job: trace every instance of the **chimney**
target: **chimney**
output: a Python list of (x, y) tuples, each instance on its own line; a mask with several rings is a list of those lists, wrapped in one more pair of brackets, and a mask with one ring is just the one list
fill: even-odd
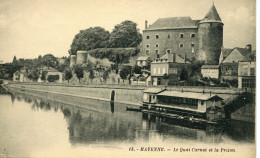
[(176, 63), (176, 53), (173, 53), (173, 63)]
[(251, 44), (247, 44), (246, 46), (246, 50), (247, 49), (251, 52), (252, 51), (252, 47)]
[(148, 23), (147, 19), (146, 21), (145, 19), (145, 29), (147, 29)]

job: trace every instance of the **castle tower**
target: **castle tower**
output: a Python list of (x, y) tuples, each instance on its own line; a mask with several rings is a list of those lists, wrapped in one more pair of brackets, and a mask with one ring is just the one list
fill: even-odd
[(79, 51), (78, 49), (77, 54), (77, 58), (76, 62), (77, 66), (78, 64), (82, 64), (87, 63), (88, 52), (86, 51)]
[(224, 25), (213, 3), (212, 7), (211, 8), (204, 18), (204, 19), (199, 22), (198, 26), (199, 46), (199, 51), (197, 55), (197, 60), (200, 61), (205, 62), (205, 64), (218, 64), (221, 48), (223, 45), (223, 25)]
[(70, 58), (70, 65), (71, 69), (75, 64), (76, 66), (76, 60), (77, 56), (75, 55), (71, 55)]

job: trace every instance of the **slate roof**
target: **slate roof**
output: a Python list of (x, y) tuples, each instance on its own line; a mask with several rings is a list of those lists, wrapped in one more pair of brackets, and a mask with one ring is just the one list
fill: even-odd
[(218, 69), (219, 67), (219, 65), (202, 65), (201, 69)]
[(174, 97), (187, 98), (193, 99), (204, 100), (208, 100), (214, 97), (216, 97), (220, 100), (224, 100), (222, 98), (216, 95), (211, 95), (207, 93), (203, 94), (204, 93), (187, 92), (171, 91), (166, 91), (162, 92), (156, 95), (161, 96), (170, 96)]
[(223, 48), (222, 51), (223, 59), (224, 59), (231, 53), (233, 49), (225, 48)]
[(185, 28), (197, 28), (197, 24), (198, 24), (200, 20), (193, 20), (189, 17), (171, 17), (167, 18), (160, 18), (145, 30), (149, 30), (164, 29), (168, 29)]
[(205, 22), (221, 22), (222, 23), (221, 19), (216, 9), (214, 3), (206, 15), (203, 19), (203, 20), (200, 21), (200, 23)]
[(237, 49), (241, 54), (241, 55), (245, 56), (249, 54), (250, 52), (251, 51), (245, 48), (240, 48), (236, 47), (235, 49)]
[[(168, 53), (159, 58), (162, 59), (167, 59), (168, 62), (173, 62), (173, 53)], [(183, 58), (176, 54), (176, 63), (185, 63), (185, 62), (184, 58)], [(188, 62), (186, 59), (186, 63), (189, 63), (191, 62)]]

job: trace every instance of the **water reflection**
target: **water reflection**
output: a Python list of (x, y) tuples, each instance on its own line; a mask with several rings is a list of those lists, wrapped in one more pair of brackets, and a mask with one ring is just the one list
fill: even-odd
[[(240, 121), (230, 121), (227, 125), (223, 126), (201, 125), (187, 124), (167, 118), (159, 116), (136, 112), (126, 111), (126, 105), (119, 104), (111, 102), (110, 103), (91, 100), (78, 99), (68, 104), (61, 102), (66, 98), (59, 96), (47, 96), (34, 94), (33, 96), (19, 92), (12, 92), (11, 99), (14, 104), (15, 100), (19, 102), (24, 101), (31, 105), (31, 108), (34, 112), (39, 110), (61, 112), (66, 120), (70, 144), (102, 144), (114, 142), (120, 143), (121, 142), (150, 142), (156, 140), (163, 142), (177, 142), (177, 140), (184, 141), (182, 140), (207, 143), (222, 143), (226, 141), (249, 142), (254, 143), (254, 123), (244, 123)], [(72, 100), (73, 98), (66, 97), (67, 100)], [(60, 101), (58, 98), (65, 98)]]

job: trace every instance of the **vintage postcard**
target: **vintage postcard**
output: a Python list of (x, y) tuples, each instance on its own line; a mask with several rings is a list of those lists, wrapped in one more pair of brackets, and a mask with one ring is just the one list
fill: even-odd
[(147, 157), (180, 158), (223, 157), (256, 158), (256, 0), (250, 0), (139, 0), (33, 0), (0, 0), (0, 158), (36, 157), (71, 158), (83, 157), (96, 158), (108, 157), (119, 158)]

